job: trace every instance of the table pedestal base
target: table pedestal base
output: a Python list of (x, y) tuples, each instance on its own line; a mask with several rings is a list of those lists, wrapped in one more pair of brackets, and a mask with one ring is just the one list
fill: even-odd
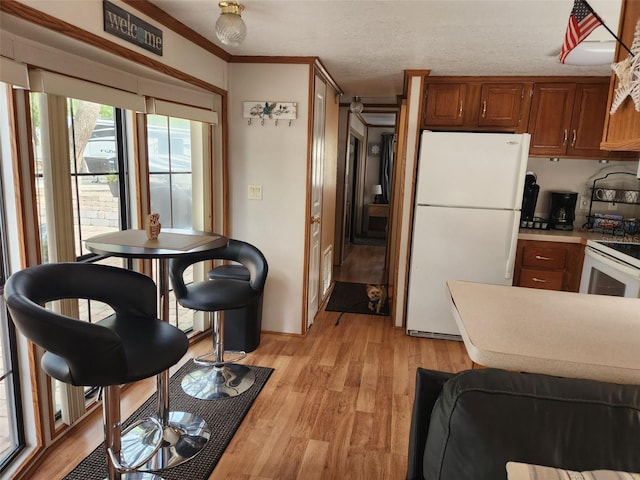
[(234, 397), (248, 390), (255, 382), (255, 372), (251, 369), (243, 365), (235, 364), (223, 364), (225, 365), (202, 368), (195, 370), (185, 375), (182, 381), (182, 387), (185, 393), (196, 398), (206, 400), (211, 400), (221, 398)]
[[(121, 473), (117, 480), (164, 480), (163, 478), (152, 473), (138, 472), (133, 472), (129, 473)], [(112, 480), (108, 476), (103, 480)]]

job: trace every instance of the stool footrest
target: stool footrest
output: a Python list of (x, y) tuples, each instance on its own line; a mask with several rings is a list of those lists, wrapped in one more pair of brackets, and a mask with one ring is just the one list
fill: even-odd
[[(157, 418), (153, 417), (145, 417), (135, 422), (122, 432), (121, 438), (125, 439), (127, 434), (144, 423), (149, 422), (153, 423), (155, 427), (152, 431), (156, 433), (157, 439), (153, 442), (154, 448), (143, 458), (137, 461), (132, 465), (126, 465), (119, 459), (120, 455), (116, 454), (110, 446), (107, 450), (111, 461), (118, 472), (127, 473), (135, 471), (147, 463), (152, 457), (156, 455), (158, 451), (161, 447), (163, 442), (163, 426)], [(140, 443), (140, 436), (137, 434), (133, 441)]]
[[(224, 351), (224, 360), (220, 361), (215, 358), (215, 352), (209, 352), (194, 358), (194, 363), (198, 365), (205, 366), (223, 366), (229, 364), (235, 363), (243, 359), (247, 356), (247, 353), (243, 351)], [(212, 357), (211, 361), (206, 359)], [(232, 357), (228, 359), (228, 355)]]

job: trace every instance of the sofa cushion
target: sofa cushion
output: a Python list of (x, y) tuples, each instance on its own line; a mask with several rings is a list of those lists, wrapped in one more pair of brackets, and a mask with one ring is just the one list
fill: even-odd
[(508, 480), (640, 480), (640, 473), (636, 473), (607, 470), (599, 470), (578, 472), (569, 470), (515, 462), (508, 462), (506, 467)]
[(506, 480), (506, 462), (513, 461), (570, 469), (576, 471), (602, 469), (640, 472), (640, 386), (620, 385), (581, 379), (561, 378), (546, 375), (509, 372), (495, 369), (481, 369), (462, 372), (447, 381), (431, 415), (424, 455), (424, 478), (428, 480)]
[(413, 408), (409, 441), (409, 452), (408, 459), (407, 480), (423, 480), (423, 456), (431, 413), (446, 381), (453, 377), (455, 374), (421, 368), (417, 368), (416, 375), (415, 395)]

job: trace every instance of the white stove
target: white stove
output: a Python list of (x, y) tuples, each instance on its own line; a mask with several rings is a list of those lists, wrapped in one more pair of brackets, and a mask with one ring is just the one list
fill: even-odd
[(640, 269), (640, 242), (610, 241), (612, 240), (587, 240), (587, 246), (606, 254), (630, 265)]
[(585, 255), (580, 286), (580, 293), (596, 294), (636, 298), (640, 298), (640, 242), (631, 242), (607, 240), (588, 240)]

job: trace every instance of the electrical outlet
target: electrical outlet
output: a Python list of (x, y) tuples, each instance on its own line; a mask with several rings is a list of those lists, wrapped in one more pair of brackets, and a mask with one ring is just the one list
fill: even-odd
[(589, 203), (589, 200), (585, 195), (581, 196), (580, 203), (581, 208), (585, 209), (588, 207)]

